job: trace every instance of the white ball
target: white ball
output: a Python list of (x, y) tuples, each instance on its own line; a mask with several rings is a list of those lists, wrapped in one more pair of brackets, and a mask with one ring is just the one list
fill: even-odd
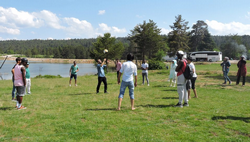
[(106, 49), (105, 48), (103, 52), (106, 53), (109, 51)]

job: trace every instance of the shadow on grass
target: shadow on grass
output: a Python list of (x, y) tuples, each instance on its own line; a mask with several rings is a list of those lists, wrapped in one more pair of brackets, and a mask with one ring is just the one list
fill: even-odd
[(68, 94), (71, 95), (86, 95), (95, 94), (93, 93), (77, 93), (73, 94)]
[(165, 91), (173, 91), (177, 92), (177, 89), (171, 89), (167, 90), (162, 90)]
[[(208, 75), (204, 77), (211, 78), (221, 80), (221, 85), (224, 81), (224, 77), (222, 75), (216, 76), (211, 76)], [(236, 74), (235, 76), (231, 75), (229, 76), (228, 76), (233, 83), (231, 84), (236, 84), (237, 78)], [(245, 81), (250, 83), (250, 80), (247, 76)], [(240, 83), (242, 83), (242, 77), (241, 78), (240, 82), (241, 81)]]
[(84, 109), (87, 111), (96, 111), (109, 110), (116, 110), (116, 108), (96, 108), (94, 109)]
[(247, 123), (250, 123), (250, 117), (243, 117), (229, 116), (214, 116), (213, 115), (212, 120), (217, 120), (222, 119), (223, 120), (227, 119), (236, 120), (241, 120)]
[(160, 108), (173, 107), (174, 105), (175, 104), (167, 105), (156, 105), (149, 104), (145, 105), (140, 105), (140, 107), (149, 107)]
[(179, 97), (164, 97), (161, 99), (179, 99)]
[(157, 86), (152, 86), (155, 87), (169, 87), (165, 85), (155, 85)]
[(0, 111), (4, 111), (13, 109), (13, 107), (0, 107)]

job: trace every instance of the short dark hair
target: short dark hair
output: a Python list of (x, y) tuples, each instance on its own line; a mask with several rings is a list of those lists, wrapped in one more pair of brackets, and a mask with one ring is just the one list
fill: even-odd
[(193, 59), (190, 57), (188, 57), (187, 60), (190, 60), (192, 63)]
[(127, 54), (127, 60), (131, 61), (134, 60), (134, 55), (132, 53), (128, 53), (130, 54)]
[(17, 57), (16, 60), (16, 62), (23, 60), (19, 57)]

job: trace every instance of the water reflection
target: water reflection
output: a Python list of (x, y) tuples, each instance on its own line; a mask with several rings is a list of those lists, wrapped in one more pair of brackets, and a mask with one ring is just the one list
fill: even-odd
[[(34, 77), (40, 74), (43, 75), (60, 75), (63, 77), (69, 77), (69, 71), (72, 64), (56, 63), (48, 63), (36, 62), (30, 61), (30, 65), (29, 65), (31, 77)], [(15, 61), (11, 61), (7, 60), (0, 71), (0, 73), (3, 79), (8, 80), (10, 80), (12, 76), (11, 71), (11, 70), (15, 63)], [(94, 64), (85, 64), (81, 63), (83, 64), (77, 64), (79, 68), (78, 76), (80, 76), (88, 74), (96, 74), (97, 72), (97, 70)], [(0, 60), (0, 65), (2, 64), (3, 60)], [(1, 81), (1, 76), (0, 79)]]

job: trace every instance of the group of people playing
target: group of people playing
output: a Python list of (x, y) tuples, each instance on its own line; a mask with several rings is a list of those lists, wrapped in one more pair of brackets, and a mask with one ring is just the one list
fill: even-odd
[[(11, 71), (13, 75), (12, 78), (13, 83), (12, 96), (12, 101), (16, 101), (16, 106), (14, 107), (18, 109), (16, 110), (26, 109), (26, 107), (22, 106), (23, 96), (27, 94), (31, 94), (30, 90), (31, 84), (30, 74), (29, 67), (29, 63), (27, 59), (26, 58), (22, 58), (18, 57), (17, 59), (16, 57), (16, 63), (12, 69)], [(16, 97), (15, 99), (15, 95), (16, 93)]]
[[(188, 102), (190, 98), (191, 100), (190, 93), (191, 87), (195, 96), (193, 97), (198, 98), (197, 93), (195, 88), (195, 84), (197, 76), (194, 64), (192, 62), (192, 58), (184, 59), (184, 51), (178, 51), (176, 55), (178, 60), (173, 60), (171, 66), (169, 78), (170, 84), (171, 87), (175, 87), (176, 81), (177, 79), (177, 91), (179, 96), (179, 100), (175, 107), (189, 106)], [(125, 90), (128, 86), (131, 103), (131, 109), (134, 110), (134, 89), (137, 85), (137, 66), (133, 62), (134, 56), (131, 52), (127, 56), (127, 61), (122, 64), (117, 58), (115, 62), (115, 66), (117, 73), (117, 83), (120, 84), (121, 82), (120, 91), (118, 98), (118, 106), (117, 110), (121, 110), (121, 105)], [(26, 93), (30, 94), (31, 81), (30, 78), (29, 63), (27, 59), (18, 57), (16, 59), (16, 63), (11, 71), (13, 75), (13, 83), (12, 100), (17, 101), (16, 107), (18, 110), (22, 109), (26, 109), (26, 107), (22, 106), (23, 97)], [(104, 93), (108, 93), (107, 90), (107, 81), (104, 70), (106, 66), (105, 64), (106, 60), (105, 58), (102, 62), (99, 58), (97, 63), (98, 79), (98, 83), (96, 88), (96, 92), (98, 95), (100, 86), (103, 81), (104, 84)], [(246, 64), (245, 57), (241, 56), (240, 60), (237, 65), (239, 69), (237, 75), (237, 80), (236, 85), (238, 85), (241, 75), (243, 78), (243, 87), (245, 84), (246, 68)], [(231, 81), (228, 76), (229, 68), (231, 65), (228, 57), (225, 57), (223, 63), (221, 63), (222, 68), (225, 81), (223, 84), (226, 84), (227, 80), (231, 85)], [(77, 86), (77, 72), (79, 71), (79, 67), (77, 65), (75, 60), (70, 68), (69, 74), (70, 76), (69, 86), (71, 86), (71, 81), (74, 77), (75, 81), (75, 86)], [(146, 77), (146, 80), (149, 87), (148, 71), (149, 65), (143, 60), (141, 65), (142, 73), (142, 83), (144, 86), (144, 81)], [(186, 79), (184, 75), (184, 71), (188, 65), (193, 74), (191, 79)], [(15, 89), (16, 91), (16, 100), (15, 97)], [(122, 82), (120, 79), (122, 75)]]

